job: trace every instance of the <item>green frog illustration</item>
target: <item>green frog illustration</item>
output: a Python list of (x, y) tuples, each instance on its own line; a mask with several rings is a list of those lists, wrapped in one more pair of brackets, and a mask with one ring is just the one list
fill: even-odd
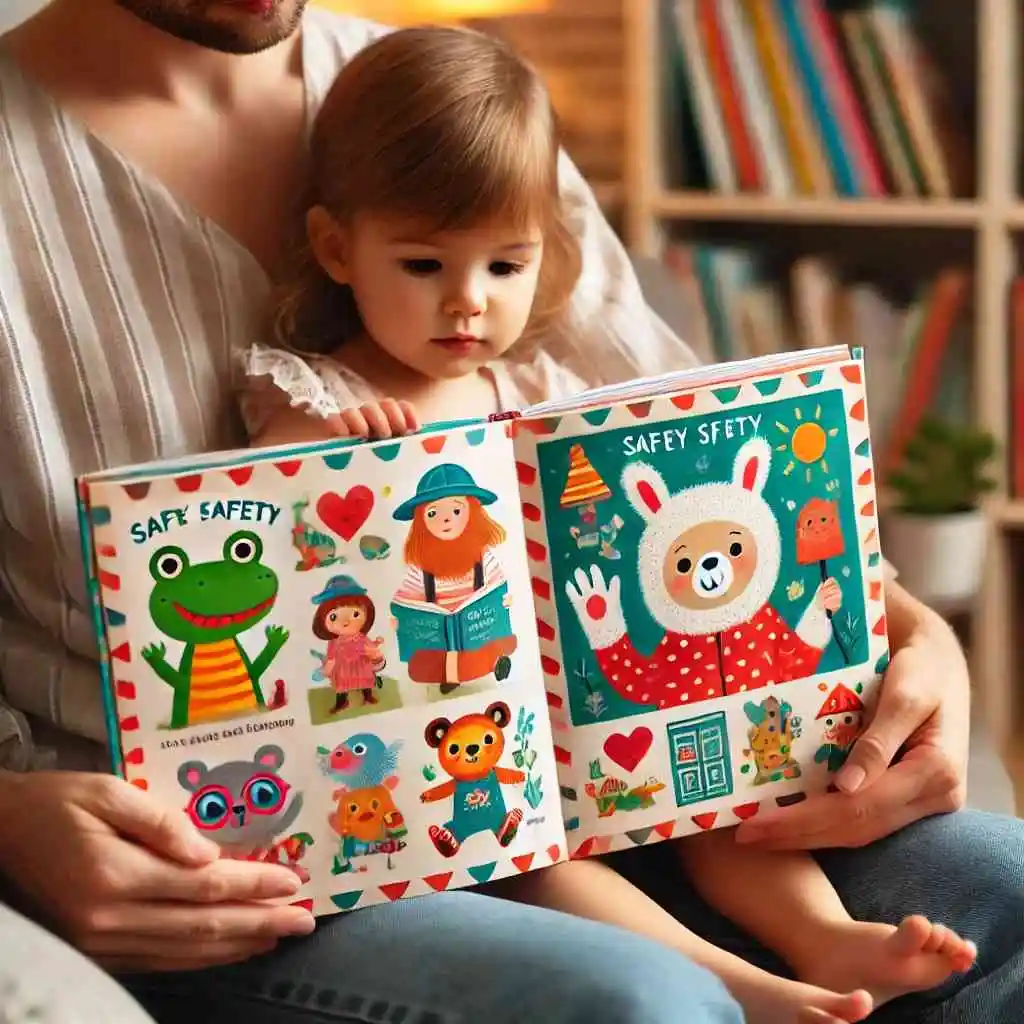
[(185, 644), (177, 669), (167, 661), (165, 643), (148, 644), (140, 654), (174, 693), (170, 727), (174, 729), (259, 711), (268, 707), (259, 682), (290, 635), (285, 628), (271, 625), (265, 628), (266, 643), (260, 653), (251, 660), (237, 638), (268, 616), (276, 600), (280, 583), (274, 570), (260, 562), (263, 551), (262, 540), (252, 531), (240, 530), (228, 537), (223, 546), (223, 560), (191, 564), (185, 550), (173, 545), (159, 548), (150, 559), (149, 570), (155, 582), (148, 603), (153, 624), (166, 636)]

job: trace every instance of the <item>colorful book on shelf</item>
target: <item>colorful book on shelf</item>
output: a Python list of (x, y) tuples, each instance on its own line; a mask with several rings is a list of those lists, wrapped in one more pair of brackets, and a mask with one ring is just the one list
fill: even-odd
[(319, 915), (470, 885), (563, 861), (729, 825), (828, 786), (872, 705), (889, 654), (861, 353), (838, 346), (704, 368), (600, 389), (488, 422), (439, 424), (400, 440), (290, 445), (110, 469), (78, 479), (82, 542), (107, 694), (115, 772), (188, 818), (231, 857), (282, 862), (304, 879), (298, 899)]
[(817, 121), (830, 162), (838, 195), (850, 197), (883, 195), (884, 188), (873, 144), (856, 101), (845, 67), (838, 52), (831, 16), (820, 0), (806, 0), (799, 4), (781, 0), (776, 0), (795, 60), (800, 70), (805, 91)]
[(844, 40), (848, 61), (862, 97), (862, 105), (869, 118), (885, 162), (893, 193), (905, 197), (915, 197), (924, 194), (923, 182), (910, 139), (887, 73), (884, 54), (872, 28), (870, 14), (867, 10), (843, 10), (838, 17)]
[(788, 150), (799, 193), (821, 197), (833, 194), (832, 177), (807, 99), (803, 92), (774, 0), (748, 0), (745, 9), (759, 54), (761, 66)]

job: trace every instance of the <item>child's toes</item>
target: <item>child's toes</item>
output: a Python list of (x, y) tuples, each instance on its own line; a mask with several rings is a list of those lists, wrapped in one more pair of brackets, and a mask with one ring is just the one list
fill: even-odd
[(949, 939), (949, 929), (944, 925), (933, 924), (931, 932), (921, 945), (921, 951), (924, 953), (936, 953), (941, 952), (943, 947)]
[(893, 944), (895, 955), (902, 956), (911, 956), (925, 950), (927, 944), (934, 941), (934, 926), (928, 919), (920, 915), (913, 915), (903, 920), (890, 940)]
[(949, 949), (942, 950), (948, 957), (955, 970), (962, 973), (970, 969), (976, 960), (977, 950), (974, 943), (953, 935), (954, 941), (950, 945)]

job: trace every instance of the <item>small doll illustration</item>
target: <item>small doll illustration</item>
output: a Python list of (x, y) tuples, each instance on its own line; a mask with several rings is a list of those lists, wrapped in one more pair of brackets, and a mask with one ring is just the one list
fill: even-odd
[(488, 515), (485, 507), (498, 499), (494, 493), (478, 485), (467, 470), (455, 464), (443, 464), (428, 470), (418, 482), (415, 494), (393, 511), (394, 519), (411, 523), (404, 550), (407, 572), (390, 608), (396, 620), (401, 659), (409, 664), (409, 676), (414, 682), (440, 684), (441, 693), (450, 693), (460, 685), (493, 674), (499, 682), (508, 677), (517, 643), (507, 609), (511, 601), (507, 581), (493, 549), (505, 540), (505, 529)]
[(328, 642), (322, 672), (337, 695), (331, 713), (339, 713), (348, 707), (351, 693), (361, 691), (365, 705), (379, 702), (374, 690), (378, 683), (377, 673), (386, 665), (381, 649), (383, 638), (370, 639), (369, 632), (373, 626), (376, 614), (374, 604), (364, 588), (349, 575), (337, 575), (330, 579), (324, 589), (311, 599), (316, 607), (312, 628), (318, 638)]

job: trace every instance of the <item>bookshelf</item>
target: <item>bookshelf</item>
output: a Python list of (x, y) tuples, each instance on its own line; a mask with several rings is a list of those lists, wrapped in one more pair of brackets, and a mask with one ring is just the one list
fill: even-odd
[(1018, 632), (1024, 622), (1016, 608), (1024, 598), (1024, 586), (1015, 587), (1015, 578), (1024, 579), (1024, 500), (1009, 497), (1010, 401), (1009, 370), (1010, 329), (1008, 284), (1016, 272), (1018, 233), (1024, 233), (1024, 200), (1018, 193), (1017, 106), (1024, 94), (1024, 78), (1018, 72), (1016, 41), (1021, 27), (1021, 0), (980, 0), (942, 6), (950, 17), (963, 19), (962, 29), (974, 37), (976, 81), (969, 83), (974, 99), (976, 196), (962, 199), (846, 198), (786, 197), (682, 191), (667, 187), (661, 135), (659, 0), (622, 0), (626, 104), (621, 225), (627, 246), (642, 256), (658, 257), (665, 228), (715, 224), (756, 227), (763, 232), (775, 225), (787, 232), (795, 226), (906, 229), (935, 234), (937, 242), (954, 233), (970, 235), (973, 251), (973, 382), (975, 417), (997, 438), (1002, 456), (995, 471), (1000, 485), (984, 506), (989, 532), (988, 558), (971, 630), (971, 654), (975, 702), (1002, 747), (1013, 731), (1023, 659), (1015, 658)]

